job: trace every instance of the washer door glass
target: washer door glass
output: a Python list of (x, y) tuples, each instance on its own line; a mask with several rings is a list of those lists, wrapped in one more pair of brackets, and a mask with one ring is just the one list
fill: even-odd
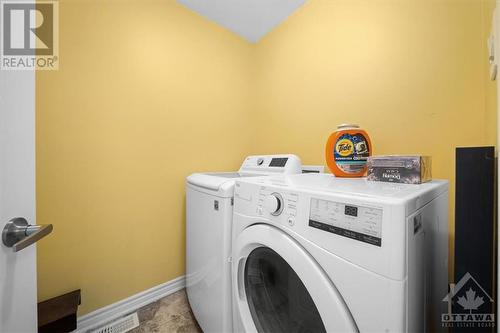
[(258, 332), (271, 332), (275, 333), (282, 332), (290, 333), (297, 332), (326, 332), (322, 319), (308, 291), (296, 273), (281, 256), (268, 247), (258, 247), (249, 254), (245, 264), (244, 280), (246, 296), (252, 317)]

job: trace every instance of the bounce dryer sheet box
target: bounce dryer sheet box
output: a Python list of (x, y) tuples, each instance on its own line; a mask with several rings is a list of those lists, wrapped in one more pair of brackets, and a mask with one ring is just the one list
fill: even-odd
[(431, 180), (431, 156), (399, 156), (387, 155), (385, 156), (375, 156), (369, 157), (367, 161), (368, 175), (368, 180), (374, 181), (413, 184), (420, 184)]

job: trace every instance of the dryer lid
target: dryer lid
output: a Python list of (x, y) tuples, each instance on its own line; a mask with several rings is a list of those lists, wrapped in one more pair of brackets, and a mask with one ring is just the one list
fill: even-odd
[(238, 173), (196, 173), (187, 177), (187, 182), (188, 186), (194, 187), (198, 190), (207, 193), (222, 197), (232, 197), (234, 193), (234, 179), (241, 177)]

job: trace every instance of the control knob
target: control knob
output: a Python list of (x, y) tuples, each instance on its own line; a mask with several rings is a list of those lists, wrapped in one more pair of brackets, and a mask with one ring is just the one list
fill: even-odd
[(283, 210), (283, 200), (282, 196), (278, 193), (274, 192), (266, 197), (264, 201), (264, 206), (269, 213), (274, 216), (276, 216), (280, 215)]

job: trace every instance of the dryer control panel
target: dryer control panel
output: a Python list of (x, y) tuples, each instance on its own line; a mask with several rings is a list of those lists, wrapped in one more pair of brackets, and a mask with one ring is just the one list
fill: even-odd
[(296, 155), (288, 154), (284, 154), (280, 155), (269, 155), (249, 156), (245, 158), (239, 170), (239, 173), (244, 174), (259, 174), (263, 175), (284, 174), (299, 174), (302, 172), (302, 168), (300, 160)]
[(383, 211), (380, 209), (324, 200), (316, 198), (311, 198), (309, 218), (309, 226), (349, 238), (381, 247), (382, 242), (381, 236)]

